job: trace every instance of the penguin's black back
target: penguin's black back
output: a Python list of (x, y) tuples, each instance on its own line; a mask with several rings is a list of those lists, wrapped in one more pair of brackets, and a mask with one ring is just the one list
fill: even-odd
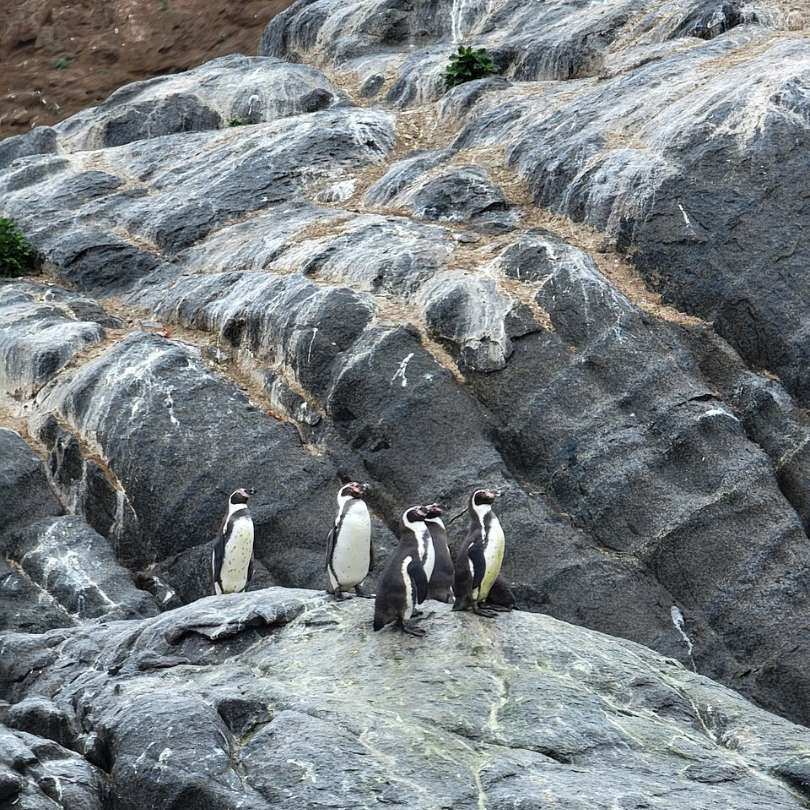
[(453, 561), (449, 549), (446, 530), (440, 525), (434, 521), (428, 520), (426, 524), (433, 540), (435, 555), (434, 567), (430, 581), (428, 594), (429, 598), (449, 603), (452, 597), (455, 574)]
[[(478, 516), (471, 509), (471, 514), (466, 537), (459, 547), (454, 564), (454, 584), (453, 588), (455, 597), (454, 610), (462, 610), (472, 605), (472, 593), (475, 587), (480, 584), (485, 566), (483, 554), (484, 545), (481, 526)], [(471, 561), (473, 565), (473, 572), (469, 571)]]

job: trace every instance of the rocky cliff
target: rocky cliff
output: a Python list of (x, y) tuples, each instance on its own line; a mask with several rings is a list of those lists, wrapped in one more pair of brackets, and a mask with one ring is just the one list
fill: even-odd
[[(321, 587), (324, 539), (342, 478), (370, 480), (380, 556), (395, 542), (391, 530), (405, 504), (439, 499), (456, 515), (474, 483), (503, 488), (500, 514), (508, 542), (506, 573), (523, 608), (646, 645), (798, 722), (810, 722), (807, 632), (810, 505), (810, 402), (806, 198), (810, 167), (810, 20), (786, 3), (618, 0), (567, 3), (300, 1), (269, 23), (257, 57), (228, 56), (190, 71), (126, 86), (99, 105), (56, 125), (0, 142), (0, 215), (14, 218), (42, 255), (46, 276), (0, 286), (0, 387), (4, 393), (0, 490), (10, 507), (0, 519), (3, 621), (9, 631), (53, 632), (17, 643), (50, 656), (71, 638), (87, 664), (116, 638), (192, 614), (153, 615), (207, 595), (209, 546), (229, 490), (256, 486), (257, 586)], [(444, 91), (443, 69), (460, 41), (488, 48), (501, 74)], [(521, 615), (492, 631), (519, 656), (565, 628), (547, 619)], [(245, 774), (224, 736), (222, 796)], [(43, 657), (42, 680), (24, 689), (11, 677), (13, 699), (46, 693), (54, 660)], [(618, 758), (627, 745), (589, 738), (581, 744)], [(538, 780), (536, 767), (506, 754), (519, 779)], [(412, 768), (424, 771), (447, 741), (426, 746)], [(594, 734), (614, 734), (601, 719)], [(110, 713), (131, 711), (113, 699)], [(253, 596), (232, 603), (248, 611)]]

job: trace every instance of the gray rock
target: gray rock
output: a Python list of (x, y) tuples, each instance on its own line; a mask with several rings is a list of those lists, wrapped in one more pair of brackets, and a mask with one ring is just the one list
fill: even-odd
[(109, 317), (93, 302), (79, 296), (74, 297), (72, 310), (69, 296), (62, 296), (63, 300), (56, 300), (48, 294), (52, 288), (21, 283), (8, 285), (0, 291), (0, 388), (6, 394), (21, 399), (29, 398), (77, 354), (104, 339), (105, 329), (95, 318), (109, 324)]
[(13, 705), (9, 711), (7, 721), (9, 727), (51, 740), (67, 748), (72, 747), (76, 740), (77, 732), (74, 719), (48, 699), (37, 696), (31, 696)]
[[(406, 802), (424, 808), (525, 807), (551, 802), (570, 808), (671, 807), (699, 810), (714, 805), (743, 810), (804, 807), (807, 730), (759, 710), (738, 695), (640, 646), (529, 613), (514, 612), (490, 622), (435, 604), (425, 640), (406, 639), (394, 631), (371, 632), (370, 604), (363, 599), (337, 604), (309, 591), (273, 590), (208, 598), (153, 619), (86, 626), (58, 633), (58, 650), (48, 636), (31, 637), (30, 653), (59, 656), (59, 672), (43, 666), (22, 685), (3, 680), (11, 674), (2, 658), (0, 676), (18, 706), (31, 705), (30, 695), (57, 692), (52, 702), (74, 712), (88, 731), (106, 741), (109, 797), (114, 807), (167, 806), (193, 800), (198, 807), (338, 807)], [(39, 790), (53, 786), (47, 779), (74, 761), (58, 745), (8, 731), (14, 746), (0, 744), (0, 762), (25, 762), (24, 774), (37, 774)], [(83, 784), (97, 771), (85, 762)], [(145, 656), (164, 665), (144, 669)]]
[[(66, 380), (61, 380), (40, 395), (42, 409), (56, 411), (80, 435), (92, 435), (138, 518), (140, 535), (138, 547), (127, 549), (130, 565), (144, 565), (208, 541), (216, 535), (230, 492), (239, 486), (254, 486), (258, 491), (251, 508), (259, 537), (255, 554), (261, 559), (268, 555), (270, 571), (298, 572), (297, 576), (319, 577), (318, 569), (304, 555), (311, 554), (321, 558), (323, 530), (330, 524), (336, 477), (330, 463), (306, 451), (293, 427), (267, 416), (233, 385), (207, 370), (194, 349), (151, 334), (135, 332)], [(287, 549), (280, 554), (273, 538), (282, 531)], [(177, 466), (176, 459), (195, 459), (194, 464)], [(198, 576), (208, 577), (208, 565)]]
[(302, 65), (291, 65), (278, 59), (242, 56), (235, 54), (214, 60), (186, 72), (148, 79), (121, 87), (100, 105), (80, 112), (51, 129), (39, 128), (36, 143), (31, 136), (13, 150), (5, 150), (15, 157), (56, 150), (44, 136), (54, 132), (59, 151), (70, 152), (118, 146), (139, 140), (177, 133), (218, 129), (224, 126), (265, 123), (284, 117), (326, 108), (337, 103), (340, 97), (321, 71)]
[(35, 127), (30, 132), (14, 137), (4, 139), (0, 144), (0, 167), (5, 168), (19, 158), (27, 157), (32, 155), (51, 154), (57, 152), (57, 132), (51, 127)]
[(0, 549), (5, 550), (6, 546), (4, 540), (11, 529), (28, 523), (42, 517), (61, 514), (62, 509), (48, 483), (42, 461), (17, 432), (4, 428), (0, 428), (0, 500), (4, 507), (0, 515)]
[(65, 516), (36, 521), (12, 534), (9, 552), (33, 582), (49, 593), (70, 614), (83, 618), (93, 618), (104, 616), (111, 619), (117, 618), (145, 617), (156, 614), (157, 608), (150, 595), (135, 588), (129, 573), (117, 562), (107, 541), (91, 529), (80, 517)]
[(69, 626), (75, 621), (52, 596), (35, 583), (31, 579), (14, 561), (0, 560), (0, 631), (19, 631), (25, 633), (40, 633), (53, 628)]

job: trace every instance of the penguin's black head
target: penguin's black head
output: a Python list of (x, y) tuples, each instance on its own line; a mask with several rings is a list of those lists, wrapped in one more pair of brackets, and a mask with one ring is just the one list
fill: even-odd
[(438, 503), (434, 503), (423, 507), (425, 514), (426, 518), (430, 519), (437, 518), (441, 517), (443, 510)]
[(427, 515), (426, 512), (425, 507), (421, 506), (410, 507), (404, 514), (403, 517), (404, 522), (413, 523), (424, 521)]
[(241, 488), (236, 490), (230, 495), (229, 502), (232, 505), (243, 504), (247, 503), (251, 495), (255, 494), (255, 488), (247, 489)]
[(349, 497), (362, 499), (369, 489), (368, 485), (364, 483), (354, 482), (349, 482), (342, 487), (339, 492), (339, 497)]
[(496, 498), (500, 493), (493, 490), (480, 489), (473, 492), (471, 499), (471, 507), (492, 504)]

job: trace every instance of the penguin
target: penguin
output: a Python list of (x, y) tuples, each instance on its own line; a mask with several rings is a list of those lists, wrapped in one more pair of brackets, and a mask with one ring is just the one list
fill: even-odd
[(366, 598), (374, 597), (361, 592), (360, 585), (367, 576), (373, 565), (373, 550), (371, 542), (371, 526), (369, 510), (364, 500), (364, 496), (368, 490), (367, 485), (351, 481), (340, 488), (337, 497), (338, 510), (334, 524), (327, 537), (327, 551), (326, 568), (329, 580), (328, 592), (332, 594), (339, 600), (343, 599), (342, 592), (353, 589), (357, 595)]
[(425, 631), (411, 622), (415, 607), (427, 598), (428, 588), (428, 579), (421, 561), (420, 547), (425, 545), (425, 535), (430, 535), (424, 522), (426, 515), (424, 507), (418, 506), (407, 509), (401, 517), (398, 548), (390, 557), (377, 586), (373, 628), (376, 632), (392, 622), (403, 632), (419, 637), (424, 636)]
[(451, 604), (454, 600), (453, 588), (454, 580), (454, 565), (448, 545), (446, 529), (441, 517), (443, 511), (439, 504), (435, 503), (424, 507), (426, 515), (425, 522), (432, 539), (435, 561), (429, 581), (428, 597), (436, 600)]
[(505, 550), (505, 538), (499, 520), (492, 510), (492, 504), (499, 493), (490, 490), (478, 489), (471, 495), (468, 506), (469, 522), (467, 536), (459, 548), (455, 563), (454, 595), (456, 599), (452, 610), (465, 610), (471, 607), (476, 614), (493, 619), (496, 615), (494, 606), (483, 607), (500, 572)]
[(255, 494), (255, 489), (237, 489), (229, 496), (228, 511), (223, 520), (219, 536), (215, 542), (212, 557), (212, 571), (214, 590), (215, 594), (243, 592), (246, 588), (253, 574), (253, 557), (254, 525), (247, 506), (250, 495)]

